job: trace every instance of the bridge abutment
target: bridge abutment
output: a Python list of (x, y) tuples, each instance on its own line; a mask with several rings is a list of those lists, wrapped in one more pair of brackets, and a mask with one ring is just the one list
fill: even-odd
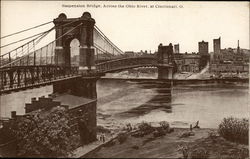
[(95, 99), (97, 98), (96, 86), (96, 82), (98, 78), (94, 77), (89, 77), (87, 78), (81, 77), (77, 78), (76, 78), (68, 80), (57, 82), (53, 84), (53, 93), (56, 93), (61, 94), (66, 93), (77, 96), (86, 98)]

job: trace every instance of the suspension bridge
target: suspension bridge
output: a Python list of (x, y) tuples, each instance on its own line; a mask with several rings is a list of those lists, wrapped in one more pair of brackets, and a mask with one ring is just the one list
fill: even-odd
[[(60, 85), (66, 89), (65, 82), (80, 79), (80, 80), (98, 78), (106, 73), (125, 70), (131, 68), (152, 66), (158, 68), (158, 77), (161, 79), (171, 79), (173, 74), (174, 61), (173, 60), (173, 49), (171, 44), (168, 46), (163, 46), (161, 43), (158, 47), (158, 53), (150, 57), (141, 56), (137, 57), (125, 57), (123, 51), (118, 47), (95, 25), (95, 21), (88, 12), (84, 12), (82, 16), (78, 18), (69, 18), (63, 13), (62, 13), (52, 21), (41, 24), (18, 32), (1, 37), (2, 39), (14, 36), (21, 33), (53, 23), (54, 23), (54, 26), (48, 30), (9, 43), (1, 46), (1, 49), (24, 41), (28, 41), (10, 51), (0, 54), (0, 93), (10, 93), (13, 91), (17, 91), (49, 84), (53, 84), (54, 88), (60, 88)], [(80, 43), (79, 50), (79, 60), (77, 66), (71, 64), (71, 57), (70, 44), (73, 39), (77, 39)], [(53, 31), (55, 29), (55, 40), (42, 47), (37, 49), (37, 45), (43, 41), (45, 37)]]

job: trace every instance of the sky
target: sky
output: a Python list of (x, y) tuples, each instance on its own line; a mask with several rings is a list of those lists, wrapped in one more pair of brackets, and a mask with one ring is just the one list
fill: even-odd
[[(18, 31), (51, 21), (61, 13), (65, 13), (68, 18), (75, 18), (79, 17), (86, 11), (90, 12), (95, 21), (97, 26), (104, 32), (107, 37), (123, 51), (133, 51), (148, 50), (155, 51), (160, 43), (167, 45), (170, 43), (175, 44), (179, 43), (180, 47), (180, 52), (198, 52), (198, 42), (203, 40), (209, 42), (209, 52), (213, 52), (213, 39), (221, 37), (221, 47), (224, 48), (232, 47), (233, 48), (237, 47), (237, 40), (240, 40), (240, 47), (249, 49), (249, 2), (177, 2), (154, 2), (150, 1), (136, 2), (138, 1), (130, 2), (114, 1), (110, 2), (102, 1), (101, 2), (95, 1), (35, 1), (1, 1), (1, 37)], [(53, 22), (43, 27), (8, 38), (1, 39), (1, 46), (10, 42), (47, 30), (53, 26)], [(55, 32), (51, 32), (45, 40), (43, 44), (47, 43), (55, 39)], [(12, 49), (20, 45), (21, 43), (0, 49), (2, 53)], [(124, 8), (104, 8), (103, 5), (120, 5), (124, 5)], [(178, 8), (156, 8), (158, 6), (168, 6), (175, 6)], [(63, 7), (63, 5), (83, 5), (80, 7)], [(99, 8), (85, 6), (93, 4), (102, 6)], [(147, 5), (147, 8), (137, 8), (136, 5)], [(136, 7), (131, 8), (131, 4)], [(154, 8), (149, 8), (150, 6), (154, 6)]]

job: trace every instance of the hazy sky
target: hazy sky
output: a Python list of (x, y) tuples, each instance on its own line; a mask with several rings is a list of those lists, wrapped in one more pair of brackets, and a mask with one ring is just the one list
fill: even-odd
[[(222, 48), (233, 47), (237, 47), (237, 40), (240, 40), (240, 47), (249, 49), (249, 2), (145, 2), (124, 2), (120, 1), (106, 2), (73, 1), (75, 2), (65, 1), (1, 1), (1, 37), (8, 34), (50, 21), (57, 17), (61, 13), (63, 12), (70, 18), (80, 17), (84, 11), (89, 11), (94, 19), (96, 20), (96, 24), (106, 35), (114, 43), (123, 51), (156, 50), (159, 43), (167, 44), (172, 43), (179, 43), (181, 52), (198, 52), (198, 41), (204, 40), (209, 42), (209, 52), (213, 51), (213, 47), (212, 40), (221, 36)], [(63, 4), (77, 4), (81, 5), (94, 4), (106, 5), (111, 4), (116, 5), (120, 4), (125, 5), (125, 8), (106, 8), (78, 7), (74, 8), (62, 7)], [(1, 40), (1, 46), (16, 39), (28, 36), (45, 30), (53, 27), (53, 22), (49, 25), (18, 36), (4, 39)], [(126, 8), (126, 4), (135, 5), (160, 5), (176, 5), (177, 8)], [(53, 31), (47, 39), (47, 42), (52, 41), (55, 36)], [(11, 46), (5, 50), (14, 48), (16, 46)], [(179, 8), (180, 4), (184, 8)]]

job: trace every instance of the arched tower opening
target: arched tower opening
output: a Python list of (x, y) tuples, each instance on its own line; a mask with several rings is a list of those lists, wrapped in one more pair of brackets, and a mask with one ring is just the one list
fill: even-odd
[(71, 40), (70, 45), (70, 56), (71, 62), (70, 60), (71, 66), (79, 66), (79, 58), (80, 48), (80, 44), (79, 40), (75, 38), (76, 39)]

